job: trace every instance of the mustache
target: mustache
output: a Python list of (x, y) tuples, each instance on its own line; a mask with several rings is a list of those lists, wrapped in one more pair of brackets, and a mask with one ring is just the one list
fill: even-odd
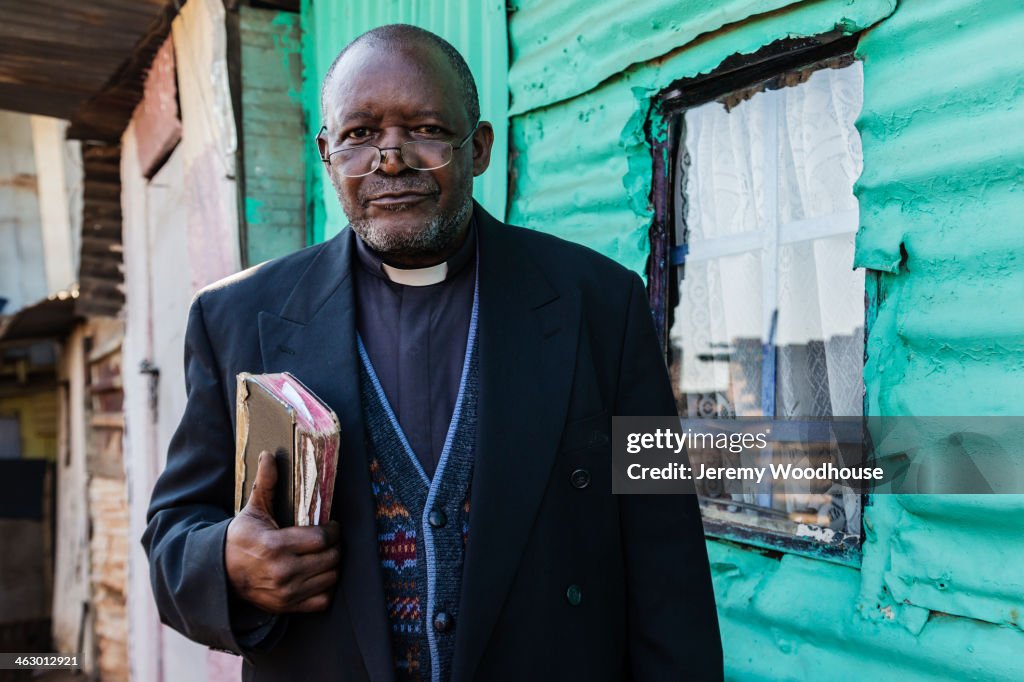
[(440, 189), (435, 180), (427, 174), (418, 173), (409, 175), (389, 176), (372, 176), (365, 181), (358, 191), (357, 199), (364, 205), (381, 194), (411, 192), (426, 194), (437, 194)]

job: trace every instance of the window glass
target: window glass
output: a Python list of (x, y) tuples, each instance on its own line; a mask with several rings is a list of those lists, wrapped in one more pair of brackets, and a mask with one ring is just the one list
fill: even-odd
[[(686, 110), (682, 115), (674, 179), (675, 234), (678, 295), (669, 327), (670, 370), (683, 419), (730, 418), (751, 416), (795, 419), (863, 415), (864, 271), (852, 268), (858, 212), (853, 186), (862, 169), (860, 138), (854, 124), (861, 108), (863, 88), (862, 66), (848, 57), (777, 76), (770, 87), (761, 84)], [(860, 533), (860, 498), (826, 481), (810, 488), (805, 481), (794, 487), (753, 483), (745, 494), (723, 494), (712, 485), (700, 489), (706, 520), (800, 536), (846, 540)], [(755, 457), (813, 463), (828, 454), (796, 443), (775, 442)]]

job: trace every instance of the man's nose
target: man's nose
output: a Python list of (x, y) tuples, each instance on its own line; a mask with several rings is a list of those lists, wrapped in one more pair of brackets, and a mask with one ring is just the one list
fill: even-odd
[(398, 174), (409, 168), (402, 157), (401, 146), (406, 140), (403, 132), (391, 128), (380, 140), (379, 145), (381, 152), (381, 162), (378, 170), (390, 175)]

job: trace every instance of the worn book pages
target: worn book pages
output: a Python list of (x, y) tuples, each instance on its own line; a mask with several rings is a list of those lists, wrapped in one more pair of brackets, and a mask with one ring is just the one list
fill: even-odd
[(334, 412), (290, 373), (260, 374), (238, 373), (237, 378), (236, 409), (236, 453), (235, 514), (239, 512), (248, 500), (257, 471), (259, 453), (264, 450), (274, 454), (278, 477), (274, 493), (274, 517), (280, 527), (322, 524), (329, 520), (340, 444), (340, 425)]

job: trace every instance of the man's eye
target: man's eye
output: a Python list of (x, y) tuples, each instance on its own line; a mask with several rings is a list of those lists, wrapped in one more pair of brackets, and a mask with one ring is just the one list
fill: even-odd
[(415, 133), (426, 136), (434, 137), (442, 135), (445, 132), (438, 126), (430, 125), (418, 126), (414, 131)]
[(368, 138), (371, 134), (369, 129), (365, 128), (358, 128), (350, 131), (346, 134), (346, 139), (356, 140), (356, 141)]

